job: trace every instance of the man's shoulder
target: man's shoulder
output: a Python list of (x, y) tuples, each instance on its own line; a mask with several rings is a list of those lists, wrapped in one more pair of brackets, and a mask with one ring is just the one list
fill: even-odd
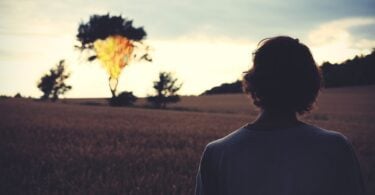
[[(339, 132), (338, 131), (330, 130), (315, 126), (306, 124), (292, 131), (286, 132), (288, 131), (281, 131), (277, 132), (289, 136), (293, 136), (293, 133), (297, 137), (309, 140), (313, 142), (318, 142), (323, 145), (340, 146), (344, 146), (350, 144), (346, 136)], [(221, 138), (213, 141), (206, 145), (207, 149), (212, 150), (224, 150), (236, 145), (240, 144), (246, 140), (249, 136), (253, 136), (261, 134), (263, 135), (267, 134), (271, 136), (278, 136), (280, 135), (271, 135), (273, 132), (268, 132), (252, 131), (251, 129), (247, 129), (244, 127), (242, 127)]]
[(309, 126), (306, 126), (306, 130), (311, 134), (311, 136), (315, 137), (321, 141), (323, 141), (324, 143), (325, 140), (331, 143), (344, 143), (348, 142), (348, 140), (346, 136), (345, 136), (341, 133), (337, 131), (325, 129), (323, 128), (311, 125), (307, 125)]
[(243, 139), (246, 133), (246, 129), (243, 127), (241, 127), (227, 135), (223, 137), (210, 142), (211, 143), (208, 143), (206, 147), (209, 149), (217, 150), (221, 150), (225, 148), (228, 148), (229, 146), (239, 142)]

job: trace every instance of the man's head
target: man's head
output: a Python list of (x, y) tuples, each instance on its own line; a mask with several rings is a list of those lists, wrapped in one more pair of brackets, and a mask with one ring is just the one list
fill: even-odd
[(254, 54), (253, 62), (253, 66), (249, 71), (245, 73), (243, 80), (243, 87), (245, 92), (251, 94), (254, 104), (264, 110), (277, 111), (293, 111), (301, 114), (311, 109), (321, 86), (321, 76), (318, 68), (308, 47), (301, 43), (296, 39), (285, 36), (279, 36), (262, 40)]

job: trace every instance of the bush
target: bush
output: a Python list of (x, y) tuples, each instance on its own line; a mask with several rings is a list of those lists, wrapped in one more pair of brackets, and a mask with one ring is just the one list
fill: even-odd
[(19, 93), (18, 93), (13, 97), (16, 98), (22, 98), (22, 95)]
[(126, 91), (122, 92), (117, 96), (111, 98), (110, 101), (110, 105), (113, 106), (131, 106), (136, 102), (137, 98), (138, 97), (134, 96), (132, 92), (129, 92)]

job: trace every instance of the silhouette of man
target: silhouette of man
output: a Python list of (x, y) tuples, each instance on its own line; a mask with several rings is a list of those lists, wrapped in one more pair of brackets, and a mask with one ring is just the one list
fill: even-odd
[(224, 137), (208, 144), (203, 153), (196, 181), (196, 195), (360, 195), (364, 194), (364, 188), (358, 161), (351, 145), (345, 136), (337, 132), (323, 129), (298, 120), (297, 115), (311, 110), (321, 86), (321, 76), (311, 53), (307, 46), (299, 42), (299, 40), (284, 36), (261, 40), (258, 48), (254, 54), (253, 67), (244, 75), (243, 82), (244, 91), (251, 95), (254, 104), (260, 108), (261, 112), (257, 119)]

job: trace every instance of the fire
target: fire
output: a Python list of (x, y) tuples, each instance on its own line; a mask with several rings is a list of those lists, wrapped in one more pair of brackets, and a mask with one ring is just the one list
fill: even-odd
[(94, 47), (97, 57), (110, 76), (110, 86), (112, 91), (116, 91), (117, 81), (119, 76), (123, 68), (128, 64), (131, 59), (131, 57), (134, 47), (130, 40), (122, 36), (114, 35), (115, 36), (110, 36), (103, 40), (99, 39), (94, 42)]

